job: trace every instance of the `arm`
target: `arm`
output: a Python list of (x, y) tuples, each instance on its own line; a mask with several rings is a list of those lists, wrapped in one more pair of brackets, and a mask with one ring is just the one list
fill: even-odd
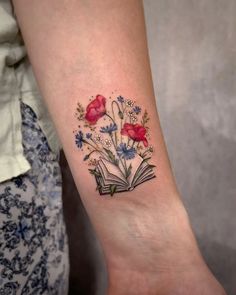
[[(103, 247), (109, 273), (109, 290), (110, 294), (134, 294), (138, 281), (140, 294), (155, 294), (167, 285), (165, 277), (169, 277), (167, 269), (189, 269), (193, 263), (201, 269), (206, 287), (211, 282), (214, 290), (211, 294), (222, 294), (214, 292), (219, 287), (203, 262), (190, 227), (172, 175), (156, 109), (149, 63), (142, 4), (139, 0), (121, 1), (94, 1), (58, 1), (14, 0), (15, 10), (39, 86), (55, 124), (80, 195)], [(100, 157), (112, 162), (117, 168), (113, 174), (127, 179), (129, 164), (133, 167), (137, 164), (137, 158), (125, 159), (128, 148), (134, 148), (136, 154), (142, 154), (151, 145), (155, 149), (148, 162), (156, 166), (153, 170), (156, 177), (148, 180), (130, 190), (119, 192), (117, 182), (111, 183), (111, 194), (101, 195), (96, 188), (96, 175), (100, 180), (101, 172), (92, 172), (97, 166), (89, 166), (90, 159), (99, 161)], [(143, 110), (137, 117), (138, 122), (146, 130), (134, 128), (135, 123), (129, 118), (127, 111), (116, 98), (120, 95), (125, 98), (131, 98)], [(95, 137), (95, 133), (109, 139), (112, 146), (107, 148), (112, 154), (105, 150)], [(100, 132), (102, 127), (110, 126), (110, 124), (116, 124), (117, 129), (106, 133)], [(142, 125), (141, 118), (145, 109), (150, 120)], [(120, 143), (127, 142), (126, 149), (118, 152)], [(93, 141), (86, 137), (85, 133), (91, 133)], [(84, 161), (85, 156), (91, 153), (90, 158)], [(167, 271), (163, 277), (163, 269)]]

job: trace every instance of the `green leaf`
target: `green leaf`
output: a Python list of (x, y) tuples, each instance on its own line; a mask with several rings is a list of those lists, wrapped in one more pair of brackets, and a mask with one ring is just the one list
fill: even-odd
[(104, 149), (108, 156), (110, 160), (114, 163), (116, 163), (116, 159), (114, 154), (109, 150), (105, 148)]
[(83, 160), (85, 161), (89, 159), (90, 155), (89, 153), (87, 156), (86, 154)]
[(142, 121), (141, 122), (142, 126), (146, 127), (147, 129), (146, 125), (150, 119), (148, 115), (147, 110), (145, 110), (143, 116), (142, 117)]
[(110, 187), (110, 195), (113, 196), (116, 191), (117, 187), (115, 184), (111, 184)]
[(146, 157), (148, 158), (143, 158), (144, 161), (147, 161), (151, 159), (151, 157)]
[(132, 165), (130, 164), (127, 171), (126, 177), (128, 178), (130, 176), (132, 169)]
[(102, 175), (96, 170), (94, 169), (89, 169), (89, 172), (93, 175), (98, 176), (98, 177)]
[(151, 169), (157, 167), (154, 165), (149, 164), (149, 166)]
[(98, 191), (103, 187), (101, 185), (97, 185), (96, 190), (97, 191)]
[(120, 111), (119, 110), (118, 114), (121, 120), (122, 118), (123, 120), (124, 116), (123, 113)]

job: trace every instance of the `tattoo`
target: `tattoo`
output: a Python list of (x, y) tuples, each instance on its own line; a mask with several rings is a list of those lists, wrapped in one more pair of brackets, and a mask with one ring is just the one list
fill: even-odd
[(95, 100), (93, 96), (86, 108), (86, 109), (78, 102), (75, 116), (79, 123), (78, 129), (74, 131), (75, 141), (76, 146), (82, 151), (86, 151), (84, 159), (88, 164), (90, 172), (96, 180), (97, 189), (100, 195), (113, 195), (119, 192), (131, 191), (137, 186), (155, 177), (153, 170), (155, 166), (149, 163), (153, 153), (153, 148), (149, 143), (150, 139), (148, 123), (149, 119), (147, 110), (142, 111), (142, 108), (130, 99), (126, 99), (122, 96), (107, 99), (101, 95), (96, 95)]

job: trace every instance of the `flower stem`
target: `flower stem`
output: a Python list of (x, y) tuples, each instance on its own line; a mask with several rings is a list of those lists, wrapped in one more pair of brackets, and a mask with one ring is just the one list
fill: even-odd
[[(113, 105), (116, 104), (116, 105), (118, 109), (118, 114), (119, 114), (121, 113), (122, 115), (122, 118), (121, 116), (119, 115), (121, 122), (120, 129), (120, 130), (122, 129), (122, 125), (123, 119), (122, 119), (123, 116), (124, 118), (123, 103), (122, 104), (122, 111), (118, 103), (116, 102), (118, 101), (113, 101), (112, 104), (112, 108), (113, 118), (115, 118)], [(120, 135), (120, 140), (122, 143), (122, 135)], [(117, 137), (115, 132), (116, 140), (116, 144), (117, 142)]]
[[(112, 110), (113, 118), (115, 121), (114, 107), (113, 107), (114, 105), (115, 103), (118, 109), (118, 113), (122, 111), (121, 110), (118, 103), (114, 100), (113, 99), (111, 106)], [(117, 130), (115, 133), (115, 139), (117, 145)]]
[(127, 146), (129, 146), (130, 140), (129, 136), (128, 139)]
[(91, 138), (89, 139), (94, 143), (97, 148), (98, 150), (99, 148), (99, 147), (96, 141), (93, 140), (95, 139)]
[(86, 140), (83, 140), (84, 143), (89, 145), (90, 146), (95, 150), (93, 151), (96, 151), (107, 158), (107, 155), (100, 150), (98, 148), (94, 146)]
[(127, 178), (128, 171), (126, 161), (124, 158), (124, 167), (126, 175)]
[(112, 103), (112, 107), (113, 109), (113, 104), (116, 104), (117, 107), (119, 112), (121, 112), (121, 110), (119, 104), (114, 100)]
[(113, 122), (115, 125), (116, 123), (112, 117), (107, 113), (105, 113), (106, 116), (110, 118)]
[(124, 169), (125, 173), (123, 173), (122, 169), (121, 171), (125, 178), (126, 178), (127, 173), (127, 169), (126, 164), (124, 164), (121, 158), (117, 152), (117, 147), (114, 141), (112, 134), (110, 134), (111, 140), (115, 149), (117, 156), (118, 156), (121, 163)]
[[(115, 118), (113, 118), (107, 113), (104, 114), (111, 119), (115, 125), (117, 125), (114, 119)], [(115, 139), (117, 145), (117, 133), (115, 130)], [(113, 116), (114, 116), (114, 112), (112, 107)]]
[[(121, 119), (120, 128), (121, 131), (123, 127), (123, 119)], [(120, 134), (120, 142), (122, 143), (123, 142), (122, 138), (122, 134)]]

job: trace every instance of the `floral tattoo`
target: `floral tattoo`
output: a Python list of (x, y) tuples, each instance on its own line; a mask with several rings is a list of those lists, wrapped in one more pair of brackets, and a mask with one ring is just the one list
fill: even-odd
[[(137, 186), (155, 177), (154, 168), (155, 166), (149, 163), (153, 153), (153, 148), (149, 142), (150, 138), (148, 125), (149, 119), (148, 112), (135, 104), (135, 101), (119, 96), (114, 99), (111, 98), (107, 99), (103, 95), (98, 95), (87, 105), (86, 109), (78, 102), (76, 113), (76, 119), (79, 121), (78, 130), (74, 131), (75, 143), (79, 150), (83, 151), (87, 150), (83, 160), (88, 163), (89, 171), (95, 179), (98, 192), (102, 195), (108, 195), (112, 196), (116, 193), (120, 192), (131, 191)], [(98, 121), (104, 123), (104, 126), (98, 125)]]

